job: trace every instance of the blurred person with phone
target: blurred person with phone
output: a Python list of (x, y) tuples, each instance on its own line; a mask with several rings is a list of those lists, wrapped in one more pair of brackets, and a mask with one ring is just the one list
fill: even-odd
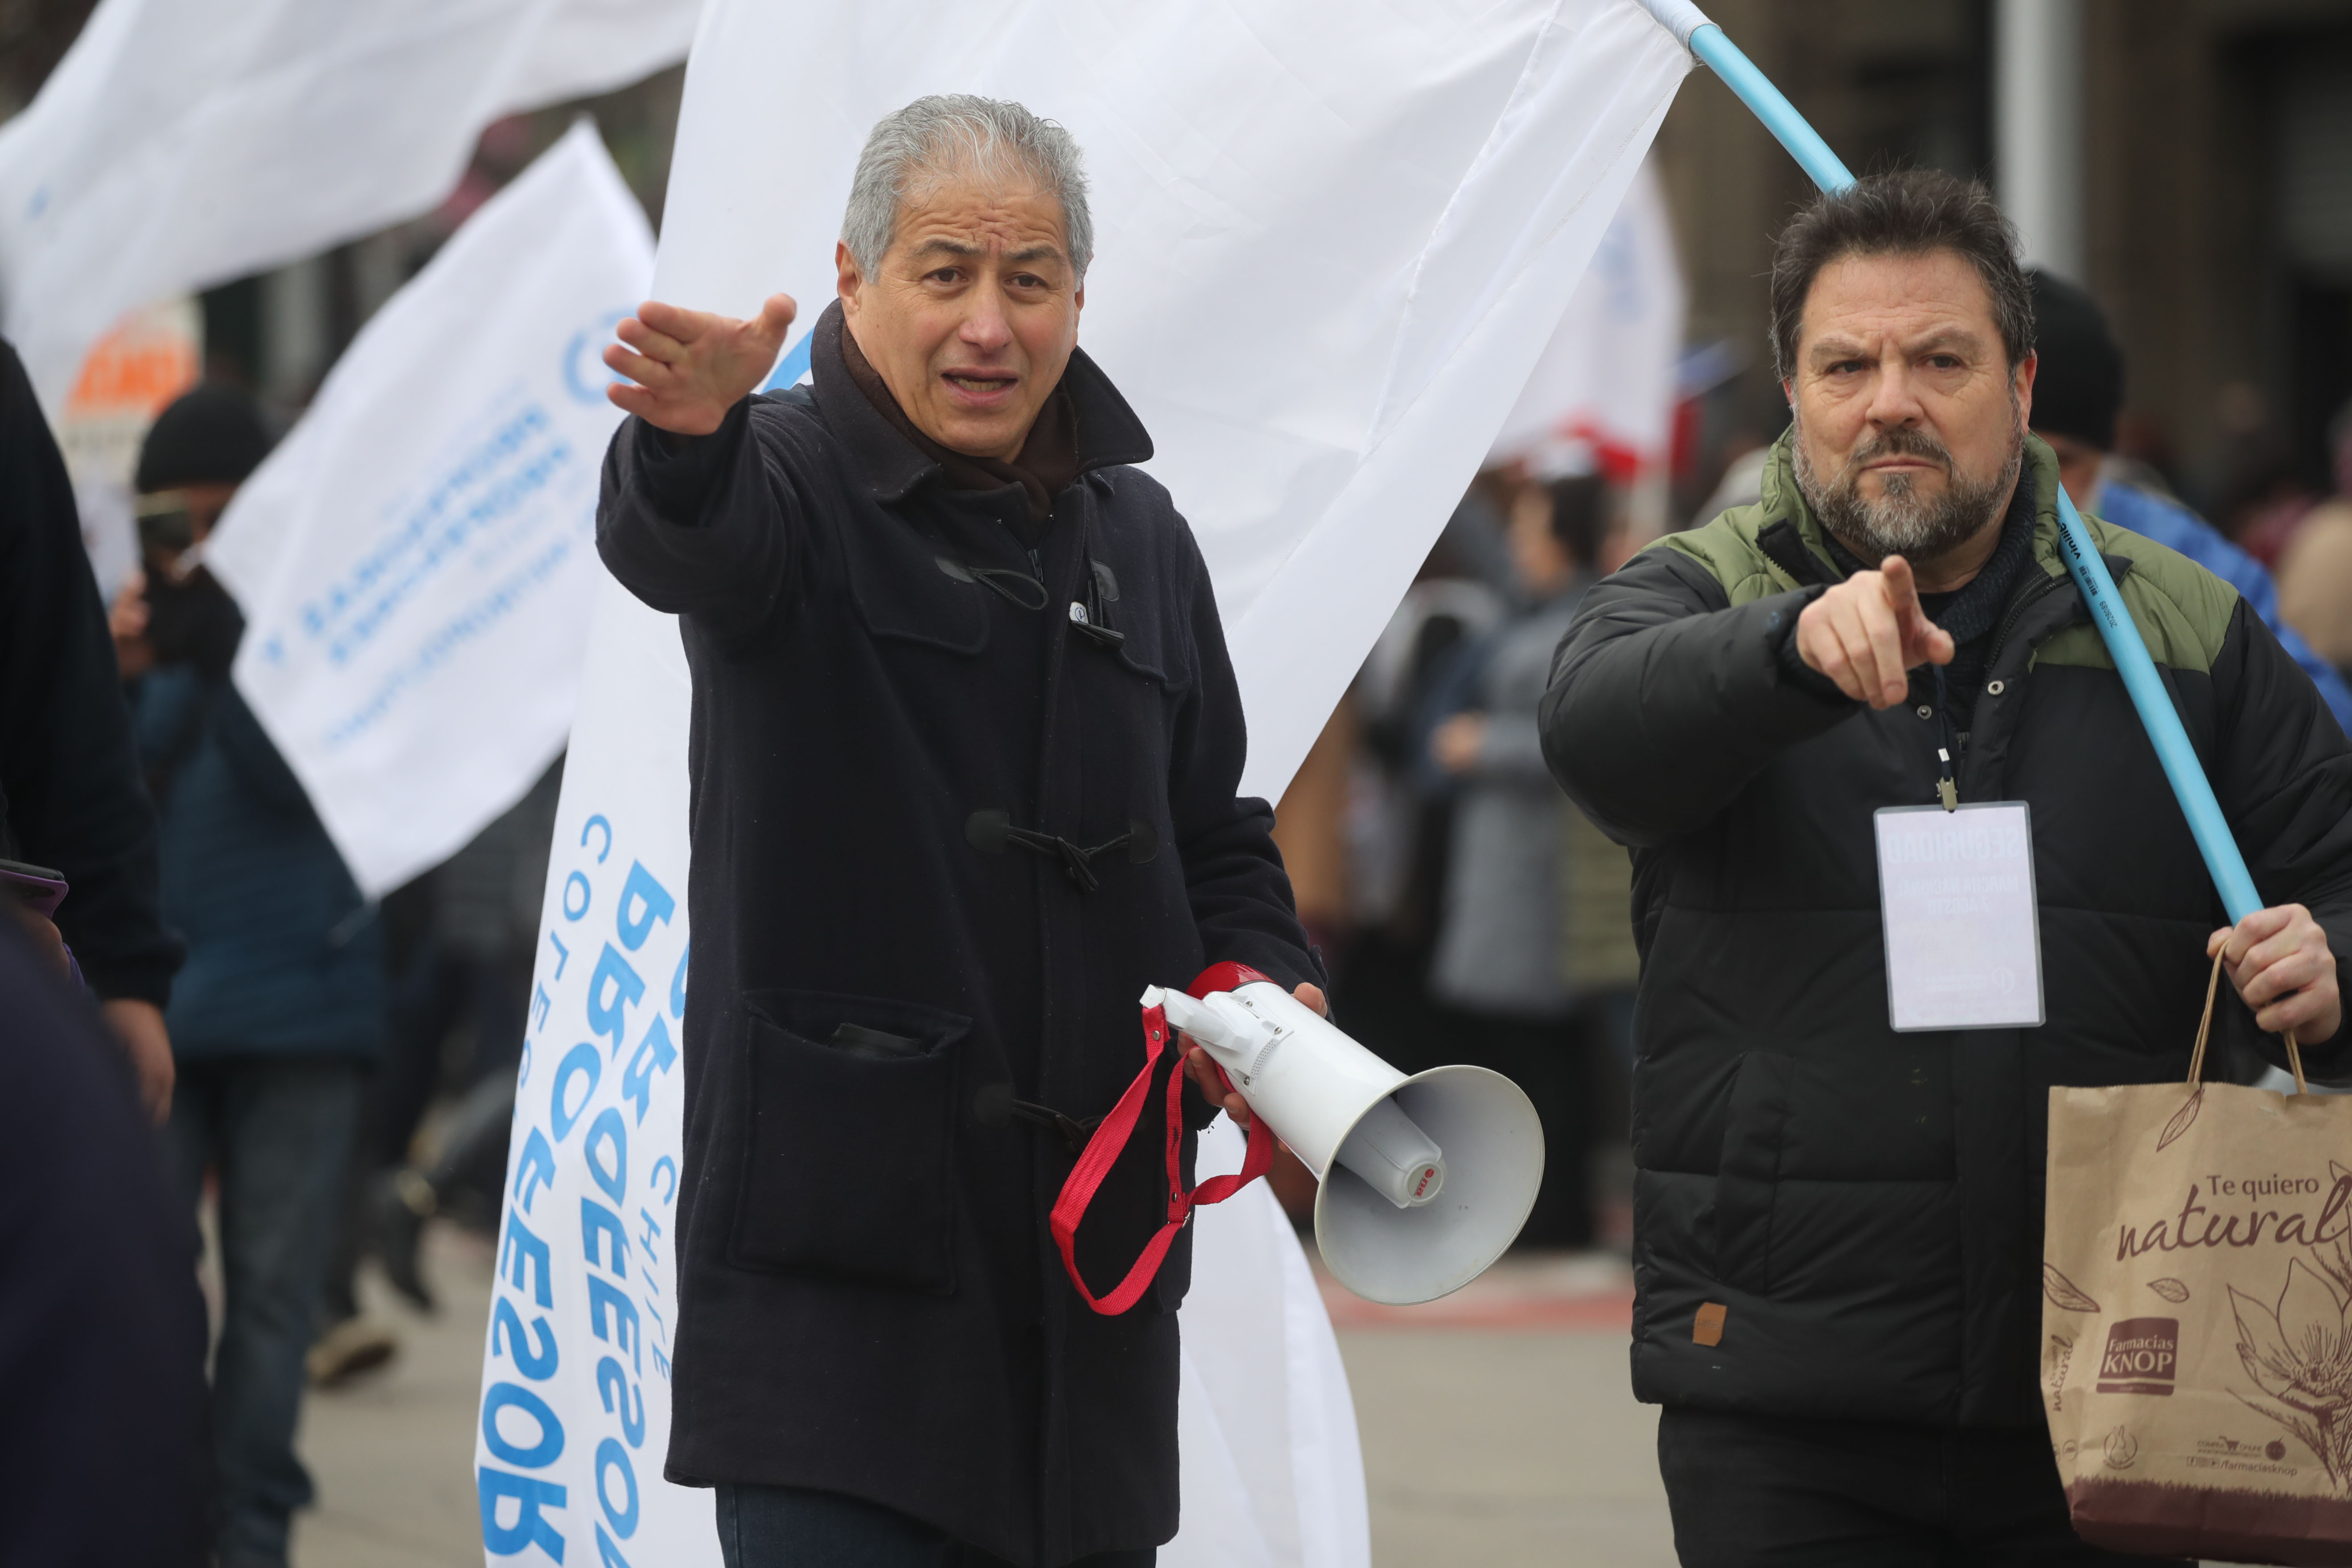
[(170, 1160), (193, 1250), (204, 1246), (194, 1222), (208, 1172), (217, 1172), (226, 1301), (214, 1381), (213, 1431), (218, 1485), (215, 1549), (220, 1568), (283, 1568), (290, 1513), (313, 1495), (292, 1440), (352, 1162), (365, 1077), (381, 1048), (385, 1003), (377, 910), (362, 897), (298, 782), (236, 689), (229, 673), (245, 627), (236, 605), (200, 563), (203, 548), (238, 486), (266, 457), (272, 440), (260, 409), (244, 393), (208, 384), (170, 405), (148, 435), (137, 470), (144, 572), (119, 595), (111, 616), (121, 668), (131, 683), (140, 758), (162, 815), (161, 884), (163, 912), (188, 939), (188, 957), (167, 1013), (180, 1082), (169, 1119)]

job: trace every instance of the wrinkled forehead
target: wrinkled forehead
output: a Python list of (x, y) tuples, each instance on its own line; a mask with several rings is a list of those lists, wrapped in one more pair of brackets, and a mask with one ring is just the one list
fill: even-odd
[(1068, 255), (1066, 215), (1057, 195), (1042, 174), (1016, 156), (982, 158), (967, 149), (951, 149), (909, 173), (899, 198), (891, 248), (938, 243), (958, 237), (992, 251), (1033, 252), (1042, 245), (1065, 260)]
[(1829, 259), (1814, 275), (1800, 315), (1800, 353), (1825, 339), (1894, 337), (1906, 340), (1940, 334), (1975, 338), (1992, 349), (2002, 345), (1991, 291), (1973, 263), (1956, 249), (1847, 251)]

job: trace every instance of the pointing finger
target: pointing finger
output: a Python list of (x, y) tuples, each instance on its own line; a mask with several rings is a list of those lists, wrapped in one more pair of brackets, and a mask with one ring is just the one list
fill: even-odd
[(1857, 605), (1864, 630), (1867, 636), (1874, 667), (1873, 707), (1884, 708), (1900, 701), (1907, 690), (1906, 664), (1903, 655), (1903, 622), (1884, 598), (1864, 597)]
[(1880, 570), (1885, 584), (1889, 605), (1901, 616), (1918, 612), (1917, 592), (1914, 574), (1906, 560), (1899, 555), (1889, 555), (1883, 560)]

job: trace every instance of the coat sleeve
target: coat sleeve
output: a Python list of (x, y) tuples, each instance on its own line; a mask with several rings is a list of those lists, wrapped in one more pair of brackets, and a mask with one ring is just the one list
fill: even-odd
[(1816, 590), (1794, 590), (1734, 606), (1704, 564), (1678, 550), (1652, 548), (1591, 589), (1557, 654), (1539, 718), (1544, 755), (1565, 791), (1612, 839), (1633, 847), (1655, 847), (1704, 826), (1780, 751), (1828, 731), (1860, 709), (1840, 695), (1826, 695), (1794, 676), (1780, 658), (1798, 615)]
[(717, 432), (700, 438), (667, 434), (633, 415), (616, 430), (604, 464), (597, 527), (599, 552), (609, 571), (639, 599), (656, 610), (697, 618), (723, 643), (754, 634), (765, 626), (799, 569), (804, 510), (785, 469), (780, 411), (767, 400), (748, 396), (731, 409)]
[[(2341, 973), (2345, 954), (2352, 952), (2352, 749), (2319, 692), (2243, 598), (2239, 600), (2211, 671), (2216, 699), (2216, 749), (2211, 781), (2265, 906), (2302, 902), (2324, 928)], [(2352, 1027), (2344, 1027), (2332, 1041), (2308, 1043), (2303, 1054), (2308, 1074), (2334, 1080), (2352, 1075)], [(2284, 1043), (2275, 1037), (2260, 1036), (2254, 1043), (2267, 1059), (2284, 1067)]]
[(99, 996), (164, 1003), (184, 949), (163, 923), (158, 901), (158, 818), (142, 784), (126, 700), (64, 464), (14, 350), (0, 344), (0, 824), (17, 858), (59, 869), (70, 887), (56, 922)]
[(1186, 598), (1197, 665), (1195, 680), (1179, 710), (1170, 758), (1169, 805), (1191, 905), (1208, 963), (1239, 962), (1291, 988), (1309, 981), (1328, 990), (1328, 978), (1297, 920), (1290, 883), (1272, 836), (1274, 811), (1265, 800), (1237, 794), (1246, 747), (1243, 711), (1208, 574), (1187, 532), (1183, 543), (1190, 580)]

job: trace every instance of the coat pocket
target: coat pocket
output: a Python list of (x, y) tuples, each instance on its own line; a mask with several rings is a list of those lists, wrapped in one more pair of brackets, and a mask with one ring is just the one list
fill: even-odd
[(938, 1294), (952, 1292), (957, 1079), (970, 1018), (895, 1000), (797, 991), (748, 993), (741, 1023), (749, 1122), (742, 1186), (731, 1239), (734, 1262), (752, 1268), (801, 1271)]
[(1789, 1113), (1790, 1058), (1778, 1055), (1752, 1052), (1742, 1057), (1734, 1084), (1716, 1184), (1715, 1221), (1717, 1276), (1723, 1283), (1762, 1297), (1770, 1291), (1774, 1207)]

